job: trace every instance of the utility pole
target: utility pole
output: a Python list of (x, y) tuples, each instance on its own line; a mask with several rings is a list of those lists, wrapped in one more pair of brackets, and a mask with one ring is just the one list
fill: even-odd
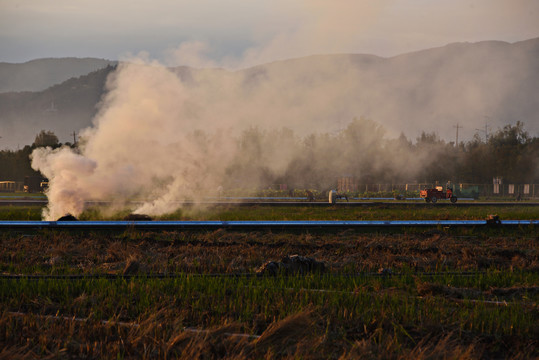
[(456, 141), (455, 145), (457, 149), (459, 148), (459, 144), (458, 139), (459, 128), (464, 128), (461, 126), (459, 126), (458, 122), (457, 125), (452, 127), (456, 128)]
[(73, 136), (73, 141), (74, 139), (73, 144), (74, 145), (76, 145), (76, 133), (74, 130), (72, 134)]
[(475, 130), (483, 132), (485, 132), (485, 143), (489, 142), (488, 141), (488, 124), (489, 123), (485, 122), (485, 127), (484, 131), (483, 129), (478, 129), (476, 128)]

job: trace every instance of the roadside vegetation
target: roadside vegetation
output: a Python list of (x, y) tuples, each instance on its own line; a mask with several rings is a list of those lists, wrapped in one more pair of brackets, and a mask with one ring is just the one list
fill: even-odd
[[(522, 122), (505, 126), (492, 133), (486, 140), (477, 135), (469, 141), (457, 144), (443, 140), (435, 133), (422, 132), (415, 140), (406, 138), (403, 133), (399, 138), (388, 139), (385, 135), (386, 131), (381, 125), (370, 119), (360, 118), (353, 120), (343, 129), (336, 134), (314, 133), (301, 136), (288, 128), (264, 130), (257, 128), (250, 128), (239, 134), (235, 140), (237, 148), (236, 154), (222, 175), (222, 185), (225, 190), (257, 188), (267, 189), (276, 184), (287, 184), (289, 189), (313, 189), (324, 191), (336, 187), (336, 178), (346, 175), (363, 184), (405, 184), (414, 179), (423, 183), (447, 182), (477, 184), (492, 184), (493, 178), (503, 178), (504, 184), (535, 184), (539, 181), (536, 170), (539, 157), (539, 138), (528, 134)], [(17, 151), (9, 150), (0, 150), (0, 181), (23, 181), (25, 176), (39, 176), (30, 166), (30, 155), (35, 148), (46, 146), (56, 148), (62, 146), (77, 147), (81, 144), (60, 144), (56, 135), (52, 132), (43, 130), (36, 137), (33, 144)], [(203, 148), (210, 145), (212, 135), (198, 129), (192, 136), (198, 140)]]
[(423, 206), (405, 205), (394, 207), (384, 204), (348, 207), (332, 206), (328, 205), (327, 207), (299, 206), (280, 206), (219, 206), (202, 209), (180, 210), (174, 213), (162, 216), (161, 219), (172, 220), (221, 220), (225, 221), (236, 220), (485, 220), (489, 214), (497, 214), (502, 219), (525, 220), (539, 219), (539, 206), (508, 206), (498, 207), (494, 206), (464, 207), (427, 205)]

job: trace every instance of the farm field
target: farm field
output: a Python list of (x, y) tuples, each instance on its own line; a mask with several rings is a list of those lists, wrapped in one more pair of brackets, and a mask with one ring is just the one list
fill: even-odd
[[(166, 358), (330, 358), (533, 358), (539, 356), (539, 239), (535, 228), (460, 229), (403, 229), (360, 231), (340, 229), (320, 231), (160, 231), (5, 231), (0, 234), (0, 328), (0, 358), (24, 357), (31, 358)], [(450, 208), (395, 209), (377, 208), (257, 208), (218, 208), (185, 211), (163, 217), (175, 219), (227, 220), (298, 219), (483, 219), (495, 212), (503, 219), (539, 219), (536, 207), (465, 208), (454, 214)], [(275, 276), (258, 276), (257, 271), (268, 261), (278, 261), (295, 253), (325, 263), (324, 272), (282, 272)], [(0, 217), (33, 217), (41, 211), (37, 208), (0, 208)], [(81, 219), (122, 218), (122, 214), (104, 216), (94, 209), (82, 215)], [(24, 274), (22, 278), (6, 277)]]
[[(466, 207), (443, 206), (427, 204), (393, 207), (382, 203), (378, 204), (354, 207), (326, 206), (266, 206), (262, 205), (248, 206), (202, 206), (181, 210), (153, 218), (157, 220), (220, 220), (224, 221), (243, 220), (484, 220), (491, 214), (497, 214), (501, 219), (522, 220), (534, 220), (539, 219), (539, 206), (527, 205), (497, 206), (493, 205)], [(42, 206), (33, 206), (9, 205), (0, 207), (0, 220), (41, 220)], [(89, 208), (79, 216), (79, 220), (120, 220), (130, 213), (129, 210), (112, 213), (103, 211), (98, 208)]]

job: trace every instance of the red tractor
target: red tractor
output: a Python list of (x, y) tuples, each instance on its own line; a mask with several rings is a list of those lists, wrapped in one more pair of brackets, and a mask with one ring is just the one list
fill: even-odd
[(438, 199), (450, 199), (451, 203), (456, 203), (457, 197), (453, 195), (453, 191), (449, 186), (444, 193), (442, 186), (437, 186), (433, 189), (425, 189), (420, 191), (420, 197), (425, 199), (428, 204), (429, 202), (436, 203)]

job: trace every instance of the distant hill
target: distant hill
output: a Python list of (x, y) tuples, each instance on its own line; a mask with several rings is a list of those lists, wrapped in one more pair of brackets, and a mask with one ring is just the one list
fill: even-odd
[(37, 91), (45, 90), (51, 86), (61, 83), (73, 77), (77, 77), (98, 70), (115, 63), (115, 62), (107, 60), (94, 58), (47, 58), (29, 61), (24, 63), (12, 63), (0, 62), (0, 92)]
[[(398, 136), (400, 132), (414, 140), (422, 131), (438, 133), (440, 137), (449, 140), (455, 140), (455, 125), (464, 126), (460, 131), (459, 140), (470, 140), (474, 133), (484, 134), (475, 129), (484, 129), (487, 122), (489, 132), (520, 120), (533, 135), (539, 135), (539, 38), (510, 44), (498, 41), (487, 41), (475, 43), (456, 43), (388, 58), (360, 54), (320, 55), (265, 64), (244, 70), (247, 75), (250, 92), (255, 93), (273, 83), (273, 91), (266, 92), (265, 96), (272, 96), (275, 108), (292, 99), (296, 106), (311, 106), (310, 121), (306, 123), (306, 129), (337, 130), (354, 117), (364, 116), (382, 124), (391, 136)], [(333, 126), (326, 123), (328, 118), (334, 122)], [(287, 123), (292, 125), (295, 119), (290, 119)]]
[(103, 95), (105, 82), (108, 75), (115, 67), (110, 65), (86, 75), (70, 79), (43, 91), (35, 92), (20, 92), (0, 93), (0, 144), (0, 149), (9, 148), (13, 149), (19, 146), (31, 145), (35, 137), (40, 130), (52, 130), (57, 135), (61, 142), (72, 141), (71, 133), (91, 125), (91, 120), (97, 112), (97, 105)]
[[(539, 38), (511, 44), (497, 41), (451, 44), (441, 47), (419, 51), (388, 58), (361, 54), (319, 55), (273, 62), (233, 72), (221, 69), (197, 69), (182, 67), (172, 69), (187, 87), (210, 83), (217, 89), (228, 89), (231, 83), (238, 88), (228, 91), (210, 100), (230, 104), (231, 113), (222, 115), (243, 117), (247, 122), (255, 117), (259, 124), (289, 127), (301, 134), (316, 132), (337, 132), (355, 117), (365, 116), (383, 125), (389, 136), (396, 137), (402, 132), (412, 141), (423, 132), (436, 132), (443, 139), (455, 141), (455, 125), (464, 126), (459, 132), (459, 141), (469, 141), (476, 133), (484, 137), (485, 122), (490, 133), (506, 125), (521, 121), (532, 135), (539, 137)], [(0, 149), (31, 144), (36, 134), (42, 129), (54, 131), (62, 142), (71, 141), (70, 133), (90, 125), (104, 91), (105, 79), (114, 67), (109, 67), (68, 80), (40, 92), (0, 93)], [(205, 111), (207, 99), (202, 99), (197, 111)]]

